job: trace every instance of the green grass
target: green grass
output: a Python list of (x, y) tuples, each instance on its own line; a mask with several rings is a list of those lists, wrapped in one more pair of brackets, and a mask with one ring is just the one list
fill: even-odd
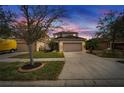
[(101, 57), (112, 58), (124, 58), (124, 52), (116, 50), (114, 51), (102, 51), (101, 56), (100, 54)]
[(124, 52), (122, 51), (117, 50), (113, 51), (109, 50), (110, 51), (106, 50), (93, 50), (93, 53), (92, 54), (102, 57), (109, 58), (124, 58)]
[(27, 63), (20, 63), (16, 62), (10, 63), (0, 62), (0, 80), (8, 80), (6, 81), (13, 80), (17, 80), (21, 81), (28, 80), (56, 80), (58, 79), (58, 75), (59, 75), (63, 67), (64, 63), (65, 62), (45, 62), (46, 64), (44, 67), (38, 70), (32, 72), (24, 73), (18, 72), (17, 69), (21, 66)]
[[(36, 58), (63, 58), (64, 56), (63, 52), (33, 52), (33, 57)], [(11, 57), (12, 58), (29, 58), (29, 55), (27, 54), (21, 54), (23, 55), (19, 55)]]

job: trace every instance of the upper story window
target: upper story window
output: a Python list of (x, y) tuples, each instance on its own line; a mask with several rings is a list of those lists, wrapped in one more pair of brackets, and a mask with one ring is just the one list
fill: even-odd
[(55, 35), (54, 38), (57, 38), (59, 36)]
[(76, 34), (73, 34), (73, 36), (76, 36)]

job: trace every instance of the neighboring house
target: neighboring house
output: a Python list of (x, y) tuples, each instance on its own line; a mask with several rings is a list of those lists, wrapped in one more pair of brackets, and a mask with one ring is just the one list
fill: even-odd
[[(110, 40), (101, 38), (96, 38), (96, 39), (98, 43), (98, 49), (102, 49), (100, 50), (110, 48), (112, 47), (112, 42), (111, 44)], [(113, 43), (114, 49), (117, 49), (124, 50), (124, 42), (122, 41), (116, 41)]]
[(113, 45), (115, 49), (124, 50), (124, 42), (117, 42), (113, 43)]
[(98, 45), (98, 49), (105, 49), (110, 48), (110, 41), (106, 39), (97, 38), (99, 39), (97, 39)]
[(77, 52), (85, 50), (84, 47), (85, 41), (86, 39), (79, 37), (78, 38), (78, 33), (76, 32), (57, 32), (59, 33), (55, 33), (54, 36), (55, 41), (58, 43), (59, 51), (61, 52), (65, 51), (63, 52)]
[[(47, 42), (49, 39), (48, 37), (47, 39), (41, 40), (34, 43), (33, 46), (32, 50), (35, 51), (45, 50), (48, 46)], [(27, 52), (28, 50), (28, 48), (24, 40), (20, 39), (16, 39), (17, 43), (17, 51), (20, 52)]]

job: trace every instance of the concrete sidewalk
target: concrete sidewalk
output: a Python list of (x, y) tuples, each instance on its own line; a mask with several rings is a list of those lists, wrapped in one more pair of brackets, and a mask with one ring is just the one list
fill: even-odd
[(4, 53), (2, 54), (1, 52), (0, 57), (0, 59), (3, 59), (15, 56), (25, 54), (29, 53), (27, 52), (16, 52), (14, 53)]
[[(30, 59), (17, 58), (9, 58), (11, 57), (24, 54), (27, 54), (29, 52), (18, 52), (14, 53), (4, 54), (0, 55), (0, 62), (28, 62), (29, 60)], [(62, 58), (34, 58), (35, 63), (36, 62), (43, 61), (63, 61), (66, 59)]]
[(59, 80), (51, 81), (53, 80), (46, 81), (48, 80), (43, 80), (41, 81), (0, 81), (0, 87), (123, 87), (124, 85), (124, 80)]
[[(15, 58), (8, 58), (4, 59), (0, 59), (0, 62), (29, 62), (29, 59)], [(34, 58), (35, 63), (36, 62), (43, 61), (64, 61), (66, 59), (62, 58)]]

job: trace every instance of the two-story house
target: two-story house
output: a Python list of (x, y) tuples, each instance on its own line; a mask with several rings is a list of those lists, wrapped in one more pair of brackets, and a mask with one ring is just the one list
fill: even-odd
[(55, 33), (54, 36), (53, 34), (54, 38), (58, 44), (59, 48), (59, 51), (61, 52), (65, 51), (63, 52), (77, 52), (85, 50), (84, 48), (85, 42), (86, 39), (79, 37), (77, 32), (57, 32), (59, 33)]

